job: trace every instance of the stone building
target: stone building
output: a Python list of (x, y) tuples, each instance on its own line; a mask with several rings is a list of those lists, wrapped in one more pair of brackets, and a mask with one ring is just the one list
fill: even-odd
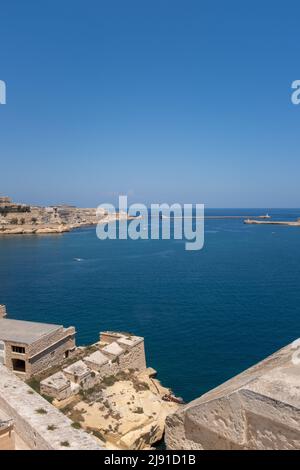
[(199, 450), (300, 450), (300, 366), (299, 353), (300, 341), (298, 340), (282, 349), (266, 359), (188, 404), (175, 413), (167, 417), (165, 438), (168, 449)]
[(17, 374), (21, 378), (25, 380), (38, 373), (56, 364), (60, 363), (72, 353), (75, 349), (75, 331), (74, 327), (65, 328), (61, 325), (48, 324), (10, 319), (5, 318), (6, 311), (4, 306), (0, 306), (0, 363)]
[(144, 344), (144, 338), (124, 333), (106, 331), (100, 334), (100, 342), (93, 344), (94, 351), (84, 356), (79, 360), (63, 368), (62, 371), (46, 378), (40, 382), (40, 392), (59, 401), (64, 400), (69, 397), (78, 393), (82, 390), (87, 390), (102, 382), (105, 377), (114, 376), (121, 371), (127, 370), (144, 371), (146, 368), (146, 362)]
[(5, 205), (13, 203), (12, 202), (10, 198), (6, 196), (1, 196), (0, 199), (0, 206)]
[(21, 204), (13, 203), (10, 198), (5, 196), (6, 197), (0, 197), (0, 213), (16, 213), (21, 212), (19, 213), (26, 212), (30, 212), (30, 206), (23, 204)]

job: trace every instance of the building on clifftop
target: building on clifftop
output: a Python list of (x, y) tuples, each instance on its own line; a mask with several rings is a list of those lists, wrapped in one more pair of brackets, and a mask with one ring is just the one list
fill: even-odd
[(5, 318), (6, 314), (5, 306), (0, 305), (0, 364), (2, 364), (15, 373), (21, 378), (25, 380), (56, 364), (60, 363), (72, 353), (75, 349), (75, 327), (65, 328), (61, 325), (41, 323), (17, 320)]

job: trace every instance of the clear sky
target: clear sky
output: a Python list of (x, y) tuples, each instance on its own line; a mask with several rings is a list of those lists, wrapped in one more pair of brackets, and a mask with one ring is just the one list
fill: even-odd
[(0, 4), (0, 79), (7, 83), (7, 105), (0, 105), (0, 191), (21, 202), (52, 204), (63, 202), (92, 206), (105, 202), (115, 202), (118, 194), (129, 194), (132, 202), (199, 202), (211, 207), (300, 207), (300, 106), (291, 105), (291, 83), (300, 77), (300, 1), (164, 0), (11, 0)]

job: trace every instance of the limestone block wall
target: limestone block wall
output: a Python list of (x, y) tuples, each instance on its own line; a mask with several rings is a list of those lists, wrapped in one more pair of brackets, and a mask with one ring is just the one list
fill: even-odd
[(108, 362), (104, 364), (100, 364), (100, 365), (94, 362), (89, 361), (87, 358), (85, 358), (83, 359), (85, 363), (91, 370), (95, 372), (99, 372), (101, 376), (109, 374), (111, 369), (111, 365), (110, 362)]
[(167, 417), (165, 438), (167, 449), (229, 450), (300, 450), (300, 399), (299, 376), (300, 367), (298, 362), (294, 361), (295, 347), (293, 343), (269, 357), (182, 408), (175, 413)]
[(82, 430), (77, 430), (72, 427), (72, 422), (64, 415), (49, 403), (36, 393), (26, 384), (19, 379), (5, 367), (0, 365), (0, 408), (6, 413), (13, 418), (15, 425), (16, 432), (21, 438), (31, 449), (48, 450), (103, 450), (97, 440)]
[(195, 407), (192, 412), (187, 412), (185, 417), (186, 437), (189, 441), (193, 441), (195, 446), (197, 444), (199, 449), (210, 450), (208, 449), (229, 450), (239, 450), (247, 448), (245, 415), (240, 397), (235, 393), (226, 397), (224, 397), (205, 403), (199, 407)]
[(242, 398), (245, 417), (246, 429), (245, 438), (248, 448), (253, 449), (265, 450), (269, 449), (280, 450), (300, 450), (300, 407), (279, 401), (270, 397), (262, 396), (252, 390), (242, 390), (240, 394)]
[[(28, 355), (31, 357), (50, 347), (52, 345), (63, 339), (69, 339), (69, 338), (74, 340), (75, 336), (75, 327), (65, 328), (61, 327), (50, 334), (45, 335), (40, 339), (32, 344), (33, 345), (28, 346)], [(75, 347), (75, 342), (74, 345)]]
[(70, 383), (68, 386), (67, 386), (60, 389), (57, 389), (41, 382), (40, 385), (40, 393), (45, 396), (55, 398), (58, 400), (63, 400), (68, 398), (72, 395), (72, 391)]
[(95, 386), (95, 385), (98, 381), (98, 377), (97, 376), (93, 374), (90, 374), (82, 380), (80, 381), (80, 385), (84, 391), (91, 388)]
[(70, 350), (75, 347), (75, 343), (73, 337), (68, 337), (61, 340), (57, 343), (51, 346), (46, 350), (32, 358), (29, 361), (27, 373), (27, 377), (37, 374), (42, 371), (53, 366), (53, 365), (62, 363), (65, 358), (65, 352)]
[(125, 350), (124, 353), (119, 356), (119, 364), (121, 369), (137, 369), (141, 371), (146, 369), (146, 362), (144, 345), (144, 341), (142, 338), (139, 343), (132, 347)]

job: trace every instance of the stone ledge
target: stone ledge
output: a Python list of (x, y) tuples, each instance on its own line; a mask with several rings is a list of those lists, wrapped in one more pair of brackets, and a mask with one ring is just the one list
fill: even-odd
[(0, 408), (14, 419), (16, 432), (32, 450), (101, 450), (103, 449), (96, 439), (84, 431), (74, 429), (70, 420), (18, 378), (4, 366), (0, 365)]

